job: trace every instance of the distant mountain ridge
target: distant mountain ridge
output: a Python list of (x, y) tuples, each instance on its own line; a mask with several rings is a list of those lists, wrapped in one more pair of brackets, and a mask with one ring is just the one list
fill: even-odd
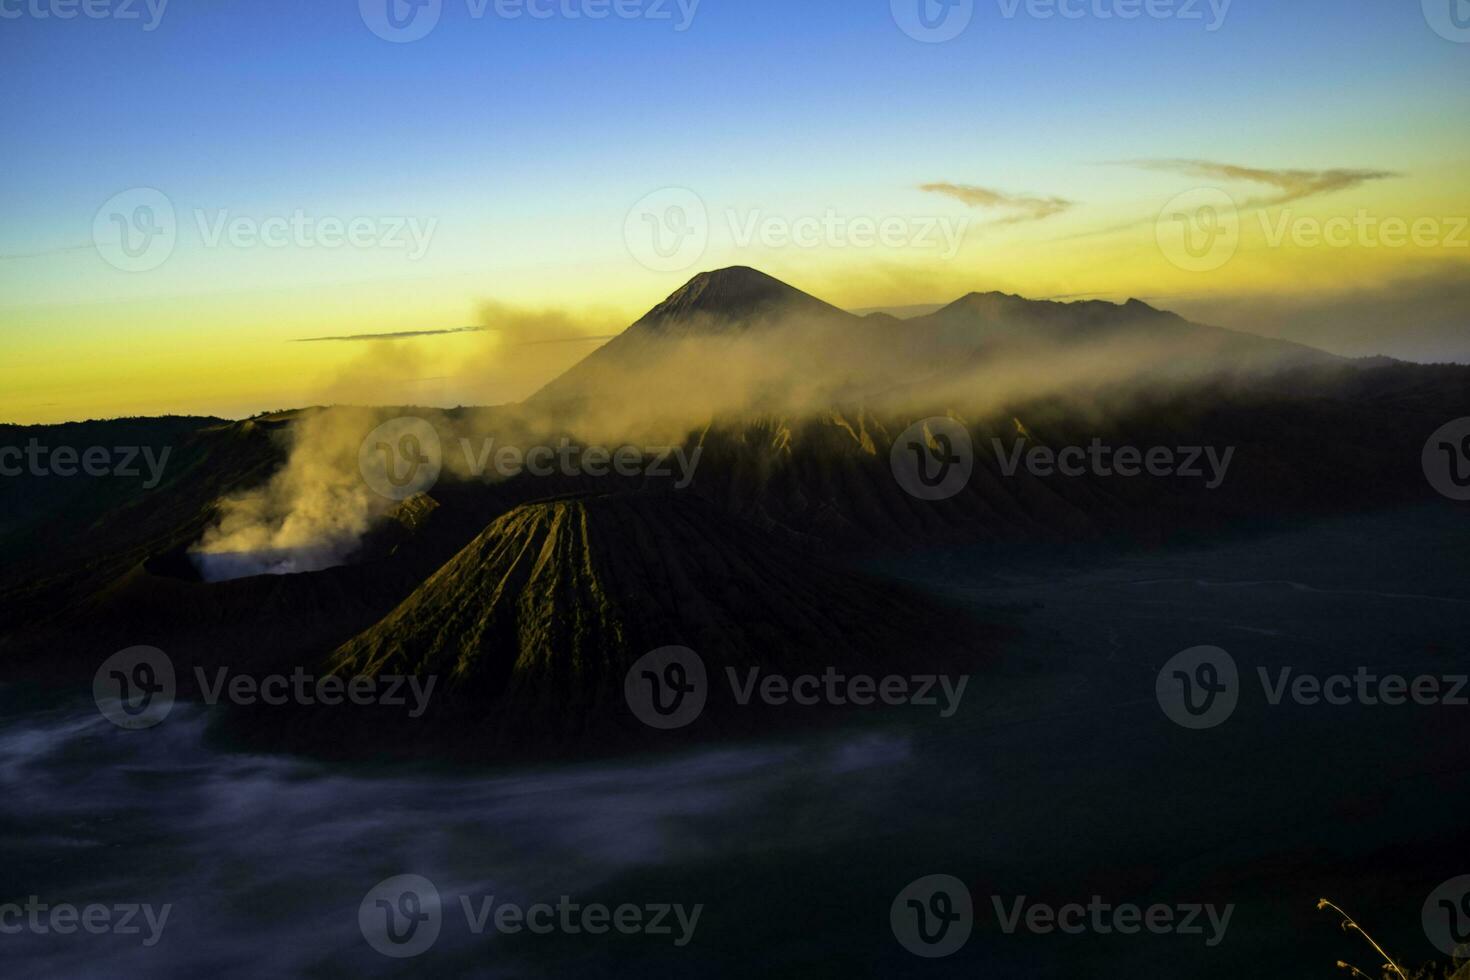
[[(1133, 298), (1121, 304), (1095, 300), (1071, 302), (1039, 301), (999, 292), (972, 292), (933, 312), (903, 320), (884, 314), (854, 315), (750, 267), (733, 267), (700, 273), (609, 342), (538, 391), (525, 403), (534, 408), (574, 407), (624, 395), (646, 394), (639, 386), (656, 378), (658, 364), (677, 354), (681, 379), (702, 369), (718, 378), (725, 358), (752, 353), (738, 344), (757, 336), (768, 345), (770, 358), (802, 357), (813, 366), (806, 376), (787, 380), (817, 387), (829, 380), (834, 394), (889, 389), (942, 373), (995, 364), (1007, 356), (1067, 356), (1084, 349), (1101, 354), (1109, 344), (1134, 361), (1125, 367), (1141, 375), (1157, 372), (1257, 371), (1342, 362), (1335, 355), (1302, 345), (1192, 322)], [(821, 374), (828, 353), (837, 363), (830, 380)]]

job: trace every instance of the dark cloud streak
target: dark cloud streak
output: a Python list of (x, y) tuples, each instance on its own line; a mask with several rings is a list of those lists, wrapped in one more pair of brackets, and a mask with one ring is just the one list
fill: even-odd
[(1173, 172), (1206, 179), (1262, 184), (1276, 188), (1276, 193), (1249, 201), (1247, 206), (1262, 207), (1284, 204), (1327, 193), (1351, 189), (1371, 181), (1396, 178), (1403, 175), (1391, 171), (1341, 168), (1322, 170), (1254, 168), (1202, 160), (1175, 159), (1126, 161), (1124, 165), (1148, 169)]
[(919, 189), (926, 192), (944, 195), (976, 208), (993, 208), (1017, 212), (998, 220), (994, 224), (1012, 224), (1043, 219), (1070, 209), (1074, 206), (1074, 202), (1058, 197), (1042, 197), (1012, 194), (974, 185), (935, 182), (921, 185)]
[[(435, 336), (445, 336), (496, 331), (501, 328), (490, 326), (469, 326), (463, 327), (367, 334), (339, 335), (292, 339), (291, 343), (326, 342), (337, 342), (388, 341)], [(610, 341), (616, 334), (607, 335), (559, 337), (511, 342), (509, 346), (516, 347), (555, 344)]]
[(469, 327), (446, 328), (371, 334), (340, 335), (292, 339), (293, 343), (339, 341), (355, 342), (408, 339), (417, 337), (436, 336), (483, 332), (490, 328), (482, 326), (467, 326)]

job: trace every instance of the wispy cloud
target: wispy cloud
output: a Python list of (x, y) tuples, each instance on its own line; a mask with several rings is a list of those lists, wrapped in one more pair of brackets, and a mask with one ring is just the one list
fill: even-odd
[[(1235, 200), (1241, 210), (1273, 207), (1328, 193), (1351, 189), (1372, 181), (1397, 178), (1404, 175), (1392, 171), (1344, 168), (1317, 170), (1256, 168), (1196, 159), (1147, 159), (1112, 162), (1108, 166), (1123, 166), (1181, 174), (1198, 179), (1226, 183), (1252, 183), (1274, 189), (1246, 200)], [(1115, 234), (1152, 223), (1156, 216), (1150, 215), (1120, 224), (1064, 236), (1054, 241), (1071, 241)]]
[(1248, 206), (1273, 206), (1296, 201), (1321, 194), (1350, 189), (1371, 181), (1395, 178), (1402, 175), (1391, 171), (1339, 168), (1323, 170), (1253, 168), (1202, 160), (1175, 159), (1171, 160), (1143, 160), (1127, 161), (1124, 165), (1184, 174), (1188, 176), (1221, 181), (1236, 181), (1262, 184), (1274, 188), (1272, 192), (1248, 202)]
[(974, 185), (937, 182), (920, 185), (920, 190), (945, 195), (975, 208), (990, 208), (1012, 212), (1006, 216), (998, 219), (993, 223), (1002, 224), (1012, 224), (1043, 219), (1064, 211), (1074, 206), (1074, 202), (1058, 197), (1041, 197), (1009, 194), (1005, 192)]

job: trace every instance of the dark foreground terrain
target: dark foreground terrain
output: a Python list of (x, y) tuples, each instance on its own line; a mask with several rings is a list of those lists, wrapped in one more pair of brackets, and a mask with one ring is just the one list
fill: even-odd
[[(1176, 651), (1205, 642), (1227, 648), (1246, 673), (1260, 666), (1323, 673), (1366, 667), (1409, 675), (1463, 672), (1470, 576), (1462, 516), (1449, 506), (1426, 506), (1237, 540), (1139, 553), (1028, 551), (999, 570), (985, 547), (884, 564), (879, 572), (1017, 630), (1002, 649), (1004, 668), (976, 680), (961, 711), (948, 720), (914, 708), (817, 734), (742, 742), (616, 762), (445, 772), (414, 765), (375, 770), (219, 751), (205, 742), (206, 712), (194, 708), (147, 732), (123, 732), (102, 719), (85, 696), (39, 706), (25, 686), (0, 691), (0, 827), (10, 888), (76, 901), (173, 903), (169, 929), (152, 949), (124, 936), (6, 936), (7, 976), (398, 976), (998, 976), (1331, 977), (1337, 959), (1374, 963), (1314, 902), (1325, 895), (1347, 908), (1401, 961), (1432, 960), (1419, 908), (1433, 886), (1465, 871), (1464, 817), (1470, 794), (1465, 708), (1268, 705), (1257, 689), (1220, 728), (1189, 732), (1168, 720), (1154, 697), (1155, 674)], [(696, 935), (683, 949), (654, 936), (473, 936), (458, 909), (459, 895), (554, 903), (565, 893), (584, 901), (704, 904)], [(990, 896), (1051, 902), (1213, 903), (1236, 906), (1222, 942), (1207, 947), (1209, 936), (1007, 935), (999, 926)], [(381, 879), (409, 872), (435, 882), (446, 907), (437, 944), (414, 961), (389, 961), (365, 946), (355, 917), (362, 895)], [(976, 926), (967, 946), (946, 960), (922, 960), (902, 950), (889, 928), (889, 903), (909, 881), (938, 872), (960, 878), (975, 898)]]

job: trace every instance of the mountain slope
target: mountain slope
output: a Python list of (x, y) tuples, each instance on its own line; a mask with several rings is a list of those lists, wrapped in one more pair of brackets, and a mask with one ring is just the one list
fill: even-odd
[(986, 641), (948, 611), (893, 587), (828, 565), (797, 540), (761, 531), (688, 494), (621, 494), (555, 500), (521, 506), (498, 519), (383, 620), (339, 648), (329, 662), (336, 673), (437, 675), (454, 705), (471, 707), (478, 722), (508, 734), (538, 730), (563, 735), (632, 725), (622, 698), (624, 675), (634, 660), (653, 649), (678, 644), (698, 651), (710, 673), (712, 715), (731, 708), (722, 668), (760, 664), (767, 671), (819, 673), (828, 665), (936, 672)]

